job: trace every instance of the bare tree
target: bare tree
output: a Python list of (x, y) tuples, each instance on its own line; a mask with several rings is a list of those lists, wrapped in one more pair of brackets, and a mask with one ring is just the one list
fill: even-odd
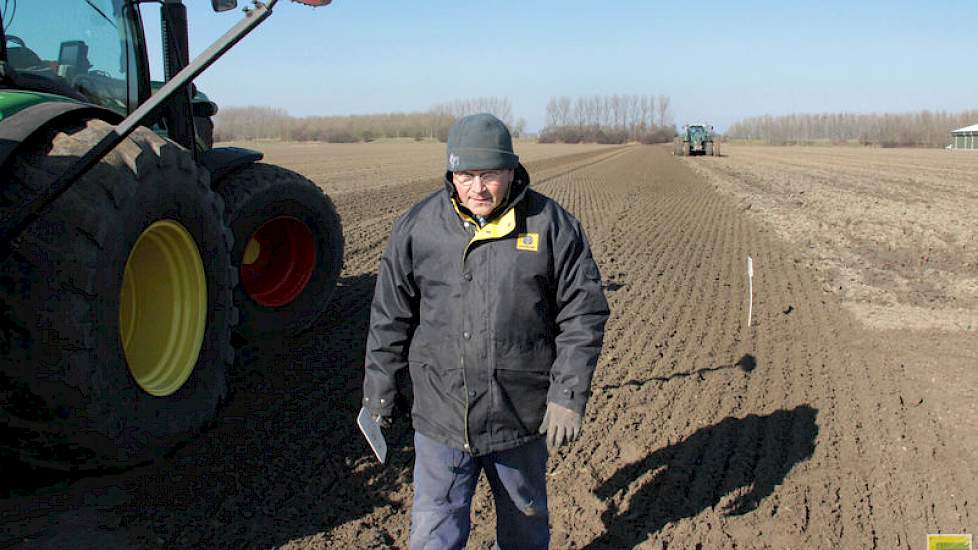
[(639, 107), (640, 127), (644, 129), (656, 125), (653, 119), (654, 111), (654, 98), (651, 96), (642, 96)]
[(524, 118), (520, 117), (512, 127), (512, 134), (514, 138), (520, 138), (524, 133), (527, 122)]
[(561, 96), (557, 102), (558, 106), (559, 120), (558, 124), (561, 126), (565, 126), (571, 124), (571, 98), (567, 96)]
[(658, 126), (663, 127), (670, 125), (672, 121), (667, 119), (669, 111), (670, 100), (668, 96), (663, 95), (659, 95), (657, 108), (658, 118)]
[(557, 98), (551, 97), (548, 101), (546, 108), (546, 118), (548, 127), (556, 127), (560, 125), (560, 116)]

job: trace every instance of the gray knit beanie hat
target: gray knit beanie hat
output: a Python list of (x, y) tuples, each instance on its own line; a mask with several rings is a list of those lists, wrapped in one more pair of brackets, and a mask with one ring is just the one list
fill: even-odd
[(449, 132), (447, 142), (447, 169), (451, 172), (475, 170), (514, 169), (518, 164), (520, 158), (513, 152), (512, 139), (509, 131), (501, 120), (491, 114), (480, 113), (463, 117), (455, 121)]

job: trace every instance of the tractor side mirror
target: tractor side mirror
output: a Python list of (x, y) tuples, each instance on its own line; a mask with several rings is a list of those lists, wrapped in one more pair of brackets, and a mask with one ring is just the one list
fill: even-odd
[(237, 7), (237, 0), (211, 0), (213, 10), (216, 12), (221, 12), (233, 9)]

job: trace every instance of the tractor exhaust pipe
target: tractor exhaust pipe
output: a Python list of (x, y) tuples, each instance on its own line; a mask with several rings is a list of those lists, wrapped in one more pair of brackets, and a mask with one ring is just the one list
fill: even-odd
[[(181, 0), (165, 0), (161, 5), (161, 33), (164, 49), (164, 70), (165, 78), (168, 82), (183, 69), (189, 65), (189, 47), (187, 9)], [(191, 86), (189, 83), (175, 91), (171, 99), (164, 107), (169, 137), (193, 153), (196, 159), (197, 151), (195, 145), (196, 135), (191, 103)]]
[(164, 58), (164, 72), (166, 80), (170, 80), (181, 70), (189, 64), (189, 52), (188, 23), (186, 6), (179, 0), (166, 0), (161, 7), (161, 33), (165, 47)]

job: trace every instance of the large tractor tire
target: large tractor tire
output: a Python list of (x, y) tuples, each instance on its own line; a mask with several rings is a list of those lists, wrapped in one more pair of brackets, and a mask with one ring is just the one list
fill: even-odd
[(225, 199), (226, 217), (235, 237), (231, 261), (239, 269), (240, 283), (235, 292), (235, 303), (240, 313), (237, 335), (239, 343), (273, 340), (291, 336), (311, 325), (325, 311), (342, 267), (344, 245), (340, 219), (330, 199), (311, 181), (299, 174), (274, 165), (254, 164), (233, 173), (218, 182), (217, 189)]
[[(187, 151), (141, 127), (53, 203), (13, 241), (10, 253), (0, 264), (0, 453), (36, 465), (74, 471), (125, 466), (147, 461), (199, 432), (214, 416), (227, 391), (227, 370), (234, 360), (230, 337), (235, 314), (232, 298), (235, 275), (230, 262), (231, 234), (223, 219), (223, 203)], [(109, 131), (107, 123), (93, 120), (27, 142), (3, 171), (9, 176), (0, 189), (0, 208), (18, 208), (16, 197), (27, 197), (43, 188)]]
[(691, 142), (685, 142), (683, 143), (682, 152), (682, 156), (688, 157), (691, 156)]
[(709, 141), (704, 143), (704, 148), (703, 152), (704, 156), (714, 156), (714, 143)]
[(676, 138), (674, 146), (674, 152), (675, 156), (688, 156), (688, 143), (683, 141), (681, 138)]

